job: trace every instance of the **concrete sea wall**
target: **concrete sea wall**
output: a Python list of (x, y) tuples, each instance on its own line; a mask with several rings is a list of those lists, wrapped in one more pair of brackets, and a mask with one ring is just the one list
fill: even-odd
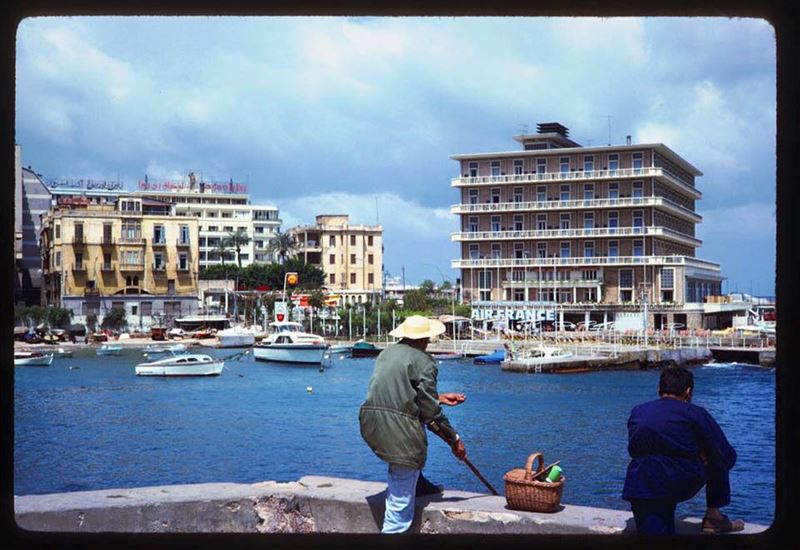
[[(22, 496), (14, 497), (15, 519), (21, 529), (40, 532), (112, 533), (341, 533), (361, 534), (379, 533), (384, 513), (385, 483), (316, 476), (306, 476), (295, 482), (281, 483), (270, 481), (253, 484), (216, 483)], [(505, 497), (451, 490), (447, 490), (442, 494), (418, 498), (413, 532), (430, 534), (512, 534), (609, 535), (634, 533), (635, 527), (630, 512), (564, 504), (556, 513), (540, 513), (511, 510), (506, 507)], [(700, 518), (687, 518), (676, 521), (677, 532), (684, 534), (700, 534)], [(768, 526), (748, 524), (743, 533), (762, 533)]]

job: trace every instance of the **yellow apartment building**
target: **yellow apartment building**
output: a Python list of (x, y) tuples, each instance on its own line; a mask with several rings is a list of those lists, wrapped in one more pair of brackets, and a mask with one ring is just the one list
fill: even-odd
[(123, 195), (109, 198), (59, 197), (42, 218), (41, 234), (43, 278), (42, 303), (72, 309), (74, 322), (85, 322), (86, 316), (94, 313), (99, 322), (112, 307), (124, 307), (130, 327), (144, 329), (153, 324), (169, 323), (175, 318), (196, 313), (198, 306), (198, 223), (196, 218), (175, 216), (174, 205), (153, 199)]

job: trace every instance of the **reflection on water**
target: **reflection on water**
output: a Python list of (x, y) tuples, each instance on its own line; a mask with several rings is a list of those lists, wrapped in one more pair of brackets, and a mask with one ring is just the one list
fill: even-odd
[[(143, 360), (141, 350), (125, 350), (120, 357), (98, 357), (89, 349), (68, 358), (55, 358), (51, 367), (15, 367), (15, 494), (27, 494), (203, 482), (251, 483), (266, 480), (291, 481), (306, 475), (324, 475), (383, 481), (386, 469), (359, 438), (358, 413), (372, 371), (373, 359), (334, 358), (329, 369), (255, 362), (250, 355), (227, 363), (220, 377), (176, 379), (135, 377), (134, 365)], [(444, 410), (463, 438), (472, 463), (502, 493), (504, 472), (524, 465), (529, 453), (541, 451), (548, 463), (559, 459), (567, 477), (562, 501), (571, 504), (628, 509), (620, 494), (628, 461), (626, 420), (633, 405), (657, 397), (658, 371), (632, 371), (562, 375), (505, 373), (494, 365), (473, 365), (469, 359), (439, 363), (439, 390), (466, 393), (466, 403)], [(733, 496), (726, 513), (768, 525), (772, 520), (774, 505), (774, 370), (728, 364), (695, 368), (694, 402), (712, 412), (740, 455), (731, 477)], [(485, 488), (466, 466), (458, 462), (443, 443), (432, 436), (425, 475), (449, 488), (485, 492)], [(678, 507), (678, 515), (704, 515), (704, 491)], [(204, 353), (220, 357), (231, 356), (231, 350), (204, 349)]]

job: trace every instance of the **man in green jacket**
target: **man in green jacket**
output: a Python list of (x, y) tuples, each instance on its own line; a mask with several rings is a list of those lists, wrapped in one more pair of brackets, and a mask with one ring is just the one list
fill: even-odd
[(427, 457), (426, 426), (449, 444), (454, 455), (460, 459), (467, 457), (464, 444), (443, 413), (440, 404), (454, 405), (463, 401), (463, 394), (438, 394), (437, 387), (438, 370), (435, 362), (425, 351), (431, 338), (445, 332), (445, 327), (441, 322), (420, 316), (411, 316), (389, 334), (402, 339), (383, 351), (377, 358), (365, 401), (360, 409), (359, 418), (362, 437), (377, 456), (388, 463), (388, 484), (383, 528), (382, 533), (403, 533), (409, 529), (413, 519), (416, 484)]

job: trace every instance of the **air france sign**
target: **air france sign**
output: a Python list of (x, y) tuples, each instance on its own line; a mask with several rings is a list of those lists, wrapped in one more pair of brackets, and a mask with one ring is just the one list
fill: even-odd
[(556, 318), (556, 312), (552, 309), (536, 309), (528, 308), (524, 309), (508, 307), (487, 307), (475, 306), (472, 308), (471, 319), (474, 321), (498, 321), (502, 320), (524, 322), (533, 322), (547, 320), (554, 321)]

